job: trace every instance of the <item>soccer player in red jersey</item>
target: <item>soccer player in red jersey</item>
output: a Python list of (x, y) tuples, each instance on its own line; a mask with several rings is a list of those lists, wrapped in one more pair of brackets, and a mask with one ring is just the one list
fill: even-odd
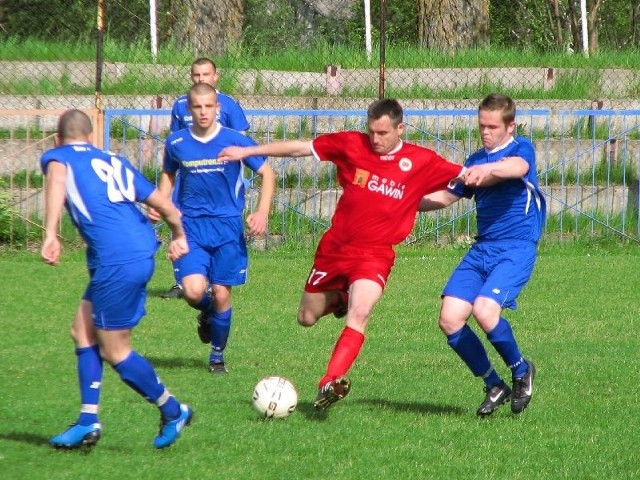
[(296, 140), (277, 142), (251, 147), (228, 147), (219, 154), (219, 160), (238, 160), (250, 156), (300, 157), (313, 155), (317, 160), (333, 162), (337, 168), (337, 179), (343, 190), (332, 219), (332, 224), (320, 240), (298, 311), (298, 323), (307, 327), (314, 325), (320, 317), (332, 313), (338, 317), (346, 316), (346, 324), (336, 343), (325, 374), (319, 381), (314, 407), (323, 410), (349, 393), (350, 383), (345, 376), (358, 356), (364, 342), (367, 325), (374, 306), (380, 299), (395, 259), (394, 245), (400, 244), (412, 230), (420, 201), (425, 194), (443, 189), (463, 175), (463, 166), (448, 162), (433, 150), (402, 141), (404, 130), (402, 106), (394, 99), (383, 99), (371, 103), (367, 113), (368, 133), (349, 131), (321, 135), (311, 141)]

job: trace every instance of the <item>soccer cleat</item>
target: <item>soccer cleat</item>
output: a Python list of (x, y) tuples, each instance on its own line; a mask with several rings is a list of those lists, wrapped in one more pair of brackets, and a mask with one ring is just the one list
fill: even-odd
[(71, 425), (66, 431), (49, 439), (49, 444), (56, 448), (67, 448), (71, 449), (80, 447), (84, 445), (90, 447), (94, 446), (98, 441), (100, 439), (101, 427), (100, 423), (94, 423), (87, 426), (83, 426), (76, 423)]
[(533, 382), (536, 372), (534, 364), (530, 361), (525, 359), (529, 367), (528, 371), (524, 377), (513, 379), (513, 390), (511, 408), (513, 413), (518, 414), (522, 412), (528, 405), (531, 399), (533, 392)]
[(197, 317), (197, 332), (200, 339), (202, 343), (209, 344), (211, 341), (211, 330), (209, 317), (207, 312), (201, 312)]
[(164, 419), (161, 419), (160, 430), (153, 443), (154, 447), (159, 449), (167, 447), (173, 444), (180, 435), (183, 429), (191, 423), (193, 416), (193, 411), (187, 404), (180, 404), (180, 415), (178, 418), (169, 421)]
[(220, 361), (214, 362), (215, 361), (210, 361), (209, 365), (209, 369), (211, 373), (218, 375), (224, 375), (228, 373), (228, 371), (225, 366), (225, 362), (224, 361)]
[(336, 402), (343, 398), (349, 393), (351, 384), (349, 380), (345, 377), (341, 377), (331, 381), (330, 381), (320, 388), (313, 404), (314, 408), (318, 410), (324, 410)]
[(168, 291), (160, 295), (162, 299), (163, 298), (166, 299), (179, 298), (183, 298), (183, 291), (179, 284), (177, 284), (173, 286)]
[(512, 393), (511, 389), (503, 382), (490, 388), (488, 387), (484, 387), (484, 391), (486, 392), (486, 396), (483, 402), (477, 410), (477, 415), (481, 417), (487, 417), (489, 416), (502, 405), (510, 401)]

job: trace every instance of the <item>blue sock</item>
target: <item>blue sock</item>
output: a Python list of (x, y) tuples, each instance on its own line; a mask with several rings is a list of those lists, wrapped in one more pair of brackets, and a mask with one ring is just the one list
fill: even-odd
[(224, 356), (222, 352), (216, 350), (212, 347), (209, 358), (209, 362), (217, 363), (221, 363), (224, 362)]
[(212, 310), (213, 306), (213, 302), (211, 296), (207, 293), (205, 293), (200, 301), (193, 308), (204, 312), (208, 312)]
[(488, 357), (485, 349), (481, 341), (469, 326), (466, 323), (463, 328), (452, 334), (447, 336), (447, 343), (458, 355), (476, 377), (482, 377), (487, 387), (492, 387), (501, 383), (502, 381), (495, 371)]
[(101, 384), (103, 373), (103, 362), (97, 344), (92, 346), (81, 348), (76, 348), (78, 381), (80, 389), (81, 405), (81, 410), (77, 422), (79, 424), (85, 426), (98, 422), (98, 409), (101, 390)]
[[(222, 355), (227, 343), (230, 331), (232, 312), (232, 308), (230, 308), (223, 312), (213, 312), (210, 317), (211, 331), (211, 335), (212, 339), (211, 343), (212, 347), (212, 356), (217, 353), (221, 359)], [(213, 358), (209, 361), (215, 361)]]
[(516, 342), (512, 329), (508, 321), (501, 317), (496, 327), (487, 333), (487, 338), (501, 356), (505, 363), (511, 370), (513, 378), (519, 378), (527, 374), (528, 366), (525, 362)]
[(164, 418), (177, 418), (180, 414), (180, 406), (176, 399), (170, 395), (168, 391), (157, 376), (153, 367), (146, 359), (132, 350), (125, 360), (113, 366), (116, 371), (124, 382), (148, 401), (158, 406)]

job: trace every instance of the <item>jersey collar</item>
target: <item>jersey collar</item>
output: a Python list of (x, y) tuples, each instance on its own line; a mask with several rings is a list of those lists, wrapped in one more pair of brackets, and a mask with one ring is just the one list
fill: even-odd
[(395, 154), (403, 147), (403, 143), (402, 139), (400, 139), (398, 144), (390, 151), (383, 155), (382, 156), (394, 155)]
[(189, 128), (191, 134), (193, 138), (202, 143), (207, 143), (217, 136), (221, 129), (221, 124), (217, 122), (215, 124), (216, 127), (214, 131), (210, 134), (204, 137), (197, 136), (190, 127), (190, 130)]
[(511, 136), (508, 141), (501, 145), (491, 150), (487, 150), (485, 147), (485, 151), (489, 154), (493, 154), (502, 150), (509, 146), (511, 143), (515, 142), (515, 137)]

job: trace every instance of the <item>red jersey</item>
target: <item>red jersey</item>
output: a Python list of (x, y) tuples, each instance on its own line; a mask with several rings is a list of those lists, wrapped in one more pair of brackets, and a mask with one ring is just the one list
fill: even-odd
[(402, 142), (399, 147), (387, 154), (381, 155), (373, 151), (367, 134), (356, 132), (340, 132), (318, 136), (312, 143), (313, 154), (319, 160), (333, 162), (337, 168), (337, 179), (343, 190), (332, 219), (332, 225), (326, 233), (339, 242), (370, 247), (395, 245), (403, 241), (412, 230), (421, 198), (427, 194), (446, 189), (449, 182), (460, 174), (463, 166), (449, 162), (432, 150), (409, 143)]

